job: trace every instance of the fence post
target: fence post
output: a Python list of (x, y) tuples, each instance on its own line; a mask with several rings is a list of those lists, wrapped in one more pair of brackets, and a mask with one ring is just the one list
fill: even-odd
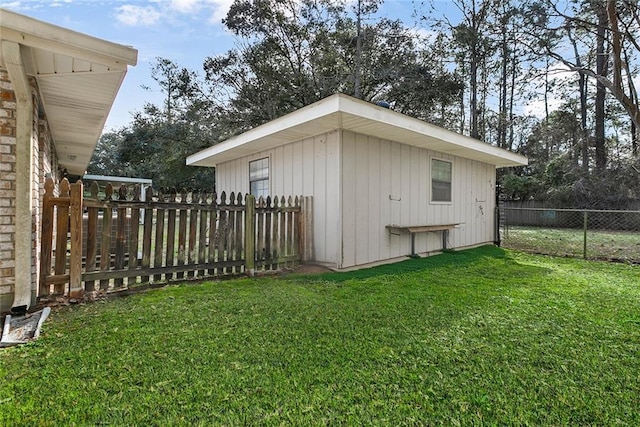
[(70, 258), (70, 281), (69, 298), (77, 298), (81, 297), (83, 293), (82, 276), (82, 252), (83, 218), (83, 184), (81, 180), (71, 186), (70, 197), (70, 235), (71, 239)]
[(307, 196), (302, 198), (303, 202), (301, 215), (302, 219), (302, 225), (301, 229), (303, 234), (303, 243), (301, 252), (301, 261), (314, 261), (313, 246), (313, 196)]
[(588, 218), (588, 214), (586, 210), (583, 213), (583, 258), (586, 259), (587, 257), (587, 238)]
[(248, 194), (245, 199), (245, 242), (244, 247), (245, 271), (251, 278), (254, 274), (255, 270), (255, 231), (256, 209), (255, 195)]
[[(58, 185), (59, 191), (59, 203), (56, 207), (56, 216), (55, 243), (55, 255), (54, 272), (56, 276), (63, 276), (67, 271), (67, 263), (68, 235), (70, 223), (69, 211), (70, 209), (70, 185), (67, 178), (63, 178)], [(56, 281), (54, 288), (55, 294), (64, 294), (67, 282)]]
[(43, 197), (42, 229), (41, 250), (41, 254), (42, 258), (40, 266), (39, 289), (39, 296), (49, 295), (50, 291), (46, 279), (51, 273), (52, 258), (53, 236), (54, 210), (51, 200), (53, 197), (53, 193), (55, 186), (53, 179), (50, 176), (45, 183), (45, 193)]
[(499, 247), (501, 246), (500, 225), (501, 221), (500, 208), (500, 190), (501, 188), (499, 184), (496, 184), (495, 191), (495, 197), (494, 220), (494, 244)]

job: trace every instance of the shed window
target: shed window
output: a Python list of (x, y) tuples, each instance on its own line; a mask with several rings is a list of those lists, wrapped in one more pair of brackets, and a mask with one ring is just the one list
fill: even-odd
[(451, 194), (452, 192), (452, 162), (436, 159), (432, 159), (431, 166), (431, 175), (432, 191), (431, 200), (434, 202), (451, 202), (452, 198)]
[(257, 160), (249, 162), (249, 173), (250, 193), (257, 198), (261, 196), (266, 198), (269, 194), (269, 158), (264, 158)]

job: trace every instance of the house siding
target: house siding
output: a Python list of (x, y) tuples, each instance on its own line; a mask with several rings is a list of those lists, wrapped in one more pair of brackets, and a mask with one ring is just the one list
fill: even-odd
[(16, 277), (15, 241), (17, 233), (30, 233), (32, 242), (31, 251), (31, 277), (33, 301), (36, 296), (39, 270), (40, 254), (41, 201), (44, 190), (45, 174), (51, 174), (57, 178), (57, 162), (46, 118), (38, 117), (39, 105), (35, 81), (31, 81), (34, 97), (32, 145), (33, 152), (32, 163), (33, 168), (32, 183), (32, 226), (30, 230), (16, 230), (16, 103), (14, 90), (7, 71), (0, 67), (0, 312), (6, 312), (12, 308)]
[[(410, 225), (461, 223), (458, 227), (449, 233), (448, 243), (450, 247), (467, 247), (493, 241), (493, 220), (495, 201), (495, 166), (351, 132), (344, 131), (342, 137), (342, 256), (339, 267), (344, 268), (407, 255), (410, 250), (410, 238), (409, 234), (393, 235), (384, 227), (389, 224)], [(434, 203), (430, 202), (431, 182), (431, 160), (435, 158), (452, 161), (452, 203)], [(421, 233), (416, 235), (416, 252), (426, 253), (440, 250), (442, 246), (441, 233)]]
[(339, 259), (340, 226), (339, 169), (340, 141), (338, 132), (330, 132), (223, 163), (216, 165), (216, 188), (218, 193), (240, 192), (244, 194), (249, 192), (249, 162), (269, 156), (270, 194), (276, 196), (286, 196), (293, 195), (314, 196), (313, 211), (313, 236), (315, 261), (337, 267)]

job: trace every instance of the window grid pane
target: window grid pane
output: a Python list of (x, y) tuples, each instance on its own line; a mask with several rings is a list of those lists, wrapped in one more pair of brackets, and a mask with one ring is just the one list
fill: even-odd
[(268, 158), (263, 158), (265, 159), (261, 159), (254, 161), (250, 162), (250, 181), (260, 179), (267, 179), (269, 174), (268, 162)]
[(437, 202), (451, 202), (451, 197), (452, 165), (450, 162), (434, 159), (432, 159), (432, 195), (431, 200)]
[(249, 171), (250, 193), (256, 197), (261, 197), (259, 196), (267, 197), (269, 194), (269, 159), (267, 158), (257, 160), (249, 162)]

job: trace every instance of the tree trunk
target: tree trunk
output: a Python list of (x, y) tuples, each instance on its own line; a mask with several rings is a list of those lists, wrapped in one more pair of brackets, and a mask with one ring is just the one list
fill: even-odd
[(507, 95), (508, 63), (510, 57), (507, 36), (507, 20), (505, 16), (503, 16), (501, 22), (501, 33), (502, 38), (501, 43), (502, 57), (500, 85), (499, 119), (498, 126), (498, 146), (504, 148), (506, 147), (507, 133)]
[[(596, 168), (602, 171), (606, 166), (605, 126), (606, 110), (605, 112), (606, 88), (598, 79), (596, 87), (595, 110), (595, 154)], [(606, 37), (606, 30), (608, 22), (606, 11), (601, 5), (596, 5), (596, 10), (598, 17), (597, 39), (596, 46), (596, 74), (600, 76), (606, 77), (608, 69), (607, 64), (607, 52), (605, 51)]]
[[(579, 80), (578, 81), (579, 90), (581, 126), (581, 149), (582, 169), (584, 173), (587, 173), (589, 169), (589, 136), (587, 126), (587, 76), (582, 73), (578, 73)], [(569, 39), (573, 47), (575, 59), (577, 67), (582, 68), (582, 65), (578, 49), (577, 44), (570, 31), (567, 31)]]
[(360, 99), (362, 98), (361, 93), (361, 69), (362, 47), (361, 26), (362, 4), (362, 0), (358, 0), (357, 7), (357, 23), (356, 46), (356, 65), (354, 83), (354, 97)]
[(470, 74), (470, 115), (471, 127), (470, 136), (473, 138), (479, 138), (478, 125), (478, 110), (477, 106), (478, 100), (477, 101), (478, 84), (477, 79), (478, 63), (478, 56), (476, 50), (477, 41), (473, 42), (471, 51)]
[(509, 138), (508, 149), (511, 150), (513, 149), (514, 141), (514, 102), (516, 81), (516, 77), (518, 66), (518, 54), (517, 41), (514, 39), (513, 53), (511, 61), (511, 67), (512, 65), (511, 74), (510, 94), (509, 99)]
[(470, 53), (470, 118), (471, 124), (470, 137), (479, 139), (478, 120), (479, 111), (478, 108), (478, 69), (480, 56), (479, 53), (479, 43), (478, 43), (480, 35), (478, 30), (480, 24), (478, 21), (478, 13), (476, 9), (476, 4), (475, 0), (472, 0), (471, 21), (472, 39)]

